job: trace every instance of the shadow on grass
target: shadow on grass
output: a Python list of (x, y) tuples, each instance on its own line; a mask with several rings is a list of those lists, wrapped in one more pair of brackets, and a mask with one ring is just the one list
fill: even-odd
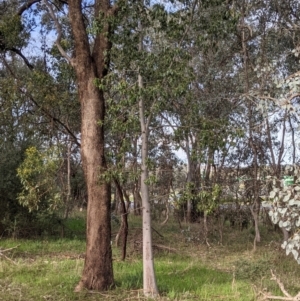
[(171, 268), (167, 269), (157, 269), (157, 280), (159, 284), (160, 291), (163, 293), (167, 293), (170, 291), (174, 291), (178, 293), (183, 293), (187, 291), (194, 292), (198, 291), (203, 285), (212, 284), (220, 286), (225, 285), (231, 283), (232, 279), (227, 273), (214, 271), (201, 267), (192, 266), (181, 270), (175, 270)]
[[(169, 298), (174, 299), (184, 295), (186, 299), (198, 297), (202, 300), (214, 300), (226, 298), (226, 300), (253, 300), (253, 294), (249, 284), (243, 281), (236, 281), (230, 273), (209, 269), (205, 267), (198, 261), (192, 261), (189, 257), (182, 261), (182, 258), (170, 257), (168, 258), (158, 258), (155, 263), (156, 276), (160, 294)], [(119, 288), (127, 290), (135, 290), (143, 288), (142, 266), (141, 262), (119, 262), (115, 264), (115, 273), (116, 283)]]

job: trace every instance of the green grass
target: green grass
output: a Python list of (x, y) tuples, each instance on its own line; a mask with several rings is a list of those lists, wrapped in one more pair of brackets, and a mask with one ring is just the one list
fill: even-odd
[[(198, 224), (193, 225), (186, 231), (181, 231), (176, 223), (171, 222), (162, 227), (158, 224), (154, 224), (153, 240), (155, 245), (165, 245), (166, 249), (155, 249), (155, 267), (158, 285), (161, 296), (160, 300), (207, 300), (255, 301), (260, 291), (270, 291), (275, 295), (282, 295), (276, 283), (271, 280), (270, 268), (274, 270), (281, 279), (290, 293), (294, 294), (300, 290), (300, 285), (298, 279), (300, 268), (291, 257), (286, 257), (280, 247), (280, 235), (262, 229), (262, 243), (258, 245), (256, 253), (252, 252), (253, 233), (251, 229), (240, 232), (228, 228), (224, 230), (223, 246), (218, 241), (218, 235), (212, 232), (209, 238), (209, 246), (190, 239), (201, 235)], [(7, 301), (38, 301), (43, 300), (70, 301), (117, 300), (144, 300), (142, 292), (142, 274), (141, 251), (135, 242), (141, 238), (140, 218), (130, 217), (129, 223), (128, 256), (125, 262), (120, 261), (120, 252), (113, 244), (114, 273), (116, 285), (114, 290), (99, 293), (95, 292), (74, 293), (73, 290), (80, 278), (83, 266), (82, 255), (85, 249), (85, 240), (80, 238), (66, 239), (17, 240), (7, 239), (0, 239), (0, 250), (18, 246), (10, 251), (5, 253), (9, 259), (0, 256), (0, 300)], [(117, 225), (113, 226), (113, 232), (117, 232)], [(75, 227), (82, 222), (75, 222)]]

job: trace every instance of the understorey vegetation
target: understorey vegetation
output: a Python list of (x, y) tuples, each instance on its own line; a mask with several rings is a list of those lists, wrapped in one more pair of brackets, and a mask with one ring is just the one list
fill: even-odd
[[(268, 295), (284, 296), (276, 281), (271, 280), (272, 276), (271, 270), (277, 278), (281, 280), (286, 290), (292, 295), (296, 295), (300, 289), (298, 280), (299, 266), (294, 264), (294, 259), (290, 256), (286, 257), (285, 253), (280, 246), (281, 233), (271, 228), (261, 227), (261, 232), (263, 243), (255, 253), (253, 253), (253, 240), (256, 234), (252, 225), (242, 230), (232, 226), (229, 221), (225, 222), (223, 230), (223, 243), (221, 243), (216, 221), (209, 225), (210, 230), (207, 236), (207, 244), (204, 240), (203, 225), (198, 223), (182, 224), (180, 228), (175, 218), (171, 217), (168, 223), (161, 227), (159, 220), (153, 222), (153, 249), (156, 260), (156, 273), (160, 295), (159, 300), (227, 300), (240, 301), (261, 300)], [(122, 248), (116, 244), (116, 237), (119, 227), (116, 221), (112, 221), (112, 244), (115, 280), (116, 286), (114, 290), (103, 293), (97, 293), (89, 290), (74, 294), (73, 289), (82, 272), (85, 254), (85, 216), (82, 212), (70, 217), (68, 221), (68, 231), (65, 238), (44, 235), (38, 239), (12, 239), (2, 238), (0, 250), (0, 298), (7, 301), (18, 300), (34, 301), (43, 298), (50, 300), (103, 300), (103, 298), (110, 300), (140, 300), (142, 292), (142, 237), (141, 218), (131, 214), (128, 219), (129, 229), (126, 261), (121, 260)]]
[[(299, 166), (300, 36), (300, 5), (298, 0), (213, 0), (170, 1), (92, 0), (8, 0), (0, 2), (0, 271), (5, 273), (4, 292), (16, 290), (7, 283), (22, 283), (8, 277), (33, 259), (32, 272), (36, 271), (45, 289), (47, 276), (38, 273), (50, 259), (36, 259), (33, 242), (56, 247), (58, 241), (85, 247), (81, 255), (72, 250), (66, 262), (56, 254), (57, 260), (76, 270), (74, 275), (67, 274), (61, 285), (77, 292), (80, 299), (86, 292), (89, 298), (100, 298), (97, 294), (119, 288), (137, 291), (140, 298), (207, 299), (251, 300), (256, 298), (271, 299), (282, 293), (287, 300), (297, 300), (297, 285), (292, 285), (300, 260), (300, 170)], [(222, 254), (235, 253), (235, 261), (220, 269), (204, 259), (216, 254), (215, 262), (220, 262)], [(174, 277), (189, 272), (190, 285), (184, 278), (173, 286), (162, 276), (164, 269)], [(282, 254), (286, 254), (290, 275), (282, 268), (277, 272), (273, 260), (283, 260)], [(212, 285), (216, 275), (216, 283), (231, 282), (231, 289), (227, 286), (216, 294), (213, 286), (205, 287), (206, 281)], [(271, 286), (272, 295), (260, 285), (269, 274), (278, 290)], [(128, 270), (127, 262), (138, 269), (126, 280), (121, 270)], [(31, 300), (26, 287), (18, 299)], [(243, 260), (236, 255), (234, 249), (248, 252)], [(198, 273), (200, 286), (197, 291), (192, 279)], [(29, 248), (28, 259), (22, 248), (23, 244)], [(51, 260), (51, 267), (59, 269), (55, 259)], [(43, 248), (47, 257), (51, 258), (51, 251)], [(109, 292), (106, 298), (115, 298), (114, 292)], [(290, 283), (282, 283), (280, 279), (290, 279)], [(41, 298), (51, 299), (46, 292)], [(177, 252), (176, 241), (182, 248)], [(193, 253), (200, 255), (199, 263)]]

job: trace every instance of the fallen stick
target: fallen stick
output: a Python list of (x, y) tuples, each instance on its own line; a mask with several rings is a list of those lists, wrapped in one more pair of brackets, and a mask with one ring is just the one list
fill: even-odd
[(1, 250), (3, 249), (0, 249), (1, 254), (2, 252), (6, 252), (19, 247), (21, 245), (17, 245), (17, 246), (11, 248), (5, 249)]
[(1, 250), (0, 248), (0, 256), (4, 257), (5, 259), (11, 262), (16, 265), (17, 265), (17, 263), (4, 254), (2, 253), (13, 250), (14, 249), (15, 249), (21, 245), (17, 245), (17, 246), (10, 248)]
[(166, 246), (158, 244), (153, 244), (153, 247), (155, 247), (159, 249), (166, 250), (172, 252), (176, 252), (178, 251), (174, 248), (173, 248)]
[(155, 231), (159, 236), (163, 238), (164, 236), (157, 231), (157, 230), (152, 227), (151, 227), (153, 231)]

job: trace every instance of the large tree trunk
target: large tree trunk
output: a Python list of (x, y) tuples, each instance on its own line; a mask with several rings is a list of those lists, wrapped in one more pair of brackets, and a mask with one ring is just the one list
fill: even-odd
[[(110, 207), (111, 203), (110, 184), (100, 179), (100, 175), (106, 170), (106, 166), (104, 154), (104, 135), (103, 124), (105, 112), (105, 105), (103, 91), (96, 87), (95, 82), (96, 78), (101, 79), (106, 75), (108, 62), (107, 55), (110, 49), (110, 44), (108, 40), (109, 29), (108, 25), (104, 25), (102, 33), (96, 36), (92, 52), (91, 50), (81, 9), (81, 0), (68, 0), (69, 8), (69, 15), (74, 38), (75, 56), (73, 63), (76, 72), (79, 95), (81, 106), (81, 149), (82, 161), (87, 188), (88, 195), (87, 218), (87, 232), (86, 253), (84, 267), (81, 280), (74, 291), (79, 291), (83, 289), (96, 290), (105, 290), (110, 288), (114, 284), (113, 277), (111, 242)], [(104, 0), (95, 0), (95, 17), (100, 16), (103, 12), (103, 19), (110, 13), (110, 1)], [(105, 23), (105, 18), (101, 21)]]
[(82, 117), (81, 148), (82, 160), (87, 188), (88, 195), (87, 218), (87, 239), (85, 263), (81, 281), (75, 289), (80, 290), (84, 288), (95, 290), (105, 290), (110, 288), (113, 284), (112, 256), (111, 251), (110, 197), (110, 184), (99, 180), (100, 174), (105, 171), (106, 167), (104, 155), (104, 142), (103, 127), (98, 124), (99, 120), (103, 120), (103, 97), (94, 86), (94, 78), (90, 77), (90, 82), (82, 97)]

